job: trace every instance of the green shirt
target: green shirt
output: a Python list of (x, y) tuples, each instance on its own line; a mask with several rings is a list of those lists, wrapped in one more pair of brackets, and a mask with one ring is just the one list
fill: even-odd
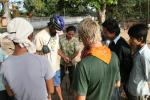
[(113, 87), (114, 89), (114, 85), (116, 81), (116, 80), (120, 80), (119, 63), (117, 56), (113, 53), (112, 54), (111, 62), (108, 64), (105, 63), (101, 60), (96, 57), (92, 56), (89, 56), (85, 58), (78, 64), (76, 69), (74, 73), (74, 80), (73, 87), (76, 93), (81, 96), (86, 96), (86, 100), (110, 100), (112, 93)]
[[(65, 36), (61, 38), (60, 41), (60, 48), (65, 55), (72, 59), (73, 57), (74, 59), (75, 54), (79, 52), (80, 49), (79, 44), (80, 46), (79, 41), (78, 39), (74, 37), (70, 40), (68, 41), (66, 37), (67, 36)], [(62, 58), (61, 63), (63, 66), (65, 63)]]

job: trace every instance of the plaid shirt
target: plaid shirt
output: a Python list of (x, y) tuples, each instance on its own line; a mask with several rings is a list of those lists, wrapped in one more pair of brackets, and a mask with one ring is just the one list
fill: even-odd
[[(80, 46), (79, 41), (78, 39), (74, 37), (70, 40), (68, 41), (66, 37), (67, 36), (65, 36), (61, 38), (60, 41), (60, 48), (64, 54), (70, 58), (71, 60), (77, 52), (79, 52), (80, 49), (79, 44)], [(65, 63), (63, 59), (61, 61), (62, 66), (63, 65), (65, 64)]]

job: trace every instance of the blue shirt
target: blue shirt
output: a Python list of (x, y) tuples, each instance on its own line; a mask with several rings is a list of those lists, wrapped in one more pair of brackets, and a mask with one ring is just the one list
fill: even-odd
[[(3, 48), (0, 48), (0, 62), (1, 63), (7, 58), (7, 57), (6, 53), (1, 49)], [(0, 72), (0, 91), (5, 90), (4, 86), (2, 82), (2, 76)], [(1, 70), (1, 64), (0, 63), (0, 70)]]
[(149, 95), (150, 91), (149, 90), (148, 83), (150, 80), (150, 50), (146, 44), (145, 46), (142, 47), (144, 48), (142, 48), (134, 55), (133, 66), (132, 70), (130, 74), (129, 82), (128, 87), (129, 92), (134, 96), (140, 96)]

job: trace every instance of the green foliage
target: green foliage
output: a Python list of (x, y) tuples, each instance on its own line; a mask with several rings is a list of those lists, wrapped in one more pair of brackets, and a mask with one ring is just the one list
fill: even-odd
[(47, 16), (51, 15), (51, 14), (56, 12), (56, 7), (58, 0), (25, 0), (25, 8), (26, 8), (28, 12), (32, 12), (35, 16)]
[[(107, 5), (116, 5), (118, 0), (87, 0), (87, 1), (89, 4), (91, 6), (97, 9), (98, 10), (102, 10), (104, 5), (106, 4)], [(86, 0), (85, 0), (85, 1), (86, 1)]]
[(58, 11), (60, 15), (64, 15), (65, 13), (65, 15), (76, 16), (86, 14), (87, 4), (86, 3), (81, 1), (82, 0), (59, 0), (57, 4), (57, 11)]
[(4, 10), (3, 8), (0, 12), (0, 17), (3, 16), (4, 12)]
[(148, 14), (147, 9), (148, 9), (147, 6), (147, 0), (118, 0), (118, 4), (116, 6), (112, 5), (107, 6), (107, 11), (106, 13), (107, 17), (113, 17), (119, 20), (120, 21), (130, 19), (144, 19), (144, 21), (147, 17), (147, 12)]
[(50, 16), (52, 14), (56, 14), (57, 13), (57, 9), (56, 6), (58, 2), (58, 0), (46, 0), (44, 1), (45, 5), (45, 10), (44, 8), (43, 12), (45, 15), (46, 16)]
[[(49, 16), (53, 14), (66, 15), (75, 16), (79, 16), (91, 14), (97, 15), (95, 13), (106, 9), (106, 13), (107, 17), (113, 17), (119, 20), (125, 20), (129, 18), (147, 18), (147, 0), (25, 0), (25, 8), (30, 12), (32, 11), (35, 16)], [(97, 12), (94, 11), (93, 9), (97, 10), (95, 11)]]

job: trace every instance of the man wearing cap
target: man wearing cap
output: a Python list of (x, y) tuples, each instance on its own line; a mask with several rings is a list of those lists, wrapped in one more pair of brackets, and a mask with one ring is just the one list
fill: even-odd
[[(61, 91), (61, 86), (60, 88), (61, 80), (60, 63), (60, 56), (64, 58), (64, 59), (68, 58), (66, 57), (60, 52), (59, 51), (59, 33), (63, 30), (64, 26), (64, 21), (62, 17), (60, 16), (54, 16), (50, 18), (50, 22), (48, 24), (47, 28), (43, 30), (38, 33), (37, 34), (35, 37), (35, 41), (34, 41), (36, 45), (36, 49), (38, 54), (45, 56), (48, 58), (50, 64), (49, 68), (50, 67), (54, 69), (56, 73), (55, 72), (54, 80), (53, 78), (55, 88), (60, 100), (64, 100), (63, 99)], [(52, 91), (53, 93), (53, 90)]]
[(41, 57), (37, 55), (34, 54), (36, 50), (34, 44), (31, 42), (32, 38), (33, 28), (31, 24), (26, 20), (22, 18), (13, 18), (8, 24), (7, 28), (7, 32), (2, 34), (1, 38), (6, 37), (11, 40), (12, 40), (15, 46), (15, 48), (14, 53), (5, 60), (2, 64), (1, 71), (3, 79), (3, 82), (7, 91), (9, 95), (9, 96), (13, 97), (17, 100), (51, 100), (50, 88), (50, 84), (51, 80), (54, 75), (54, 70), (49, 67), (49, 63), (47, 59), (45, 57)]

